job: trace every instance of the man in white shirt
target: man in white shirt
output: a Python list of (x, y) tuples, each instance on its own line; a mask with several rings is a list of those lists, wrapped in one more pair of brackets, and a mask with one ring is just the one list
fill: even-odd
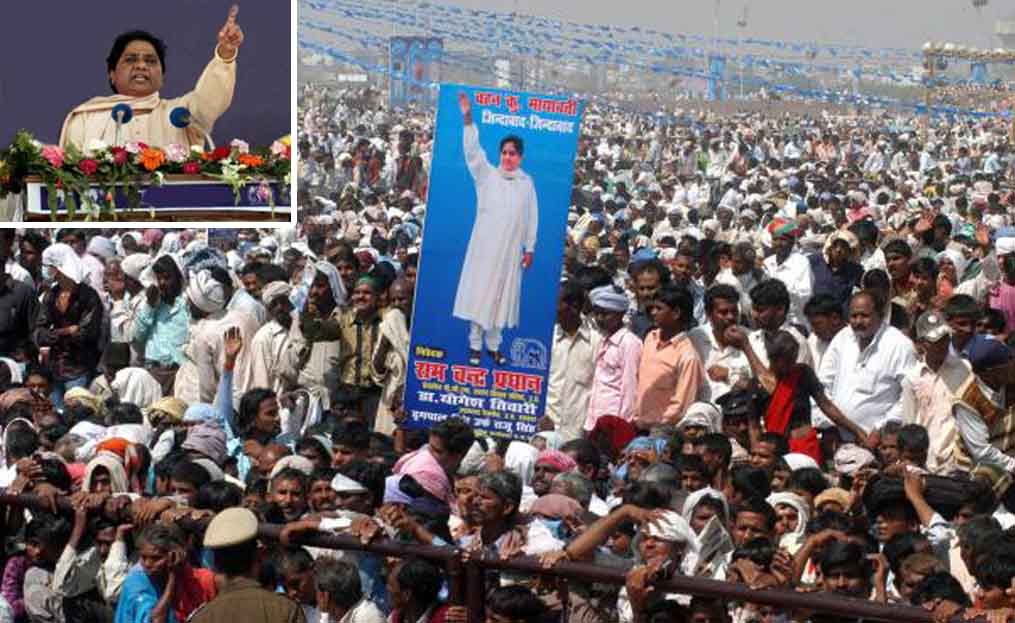
[(926, 466), (929, 472), (945, 476), (949, 475), (958, 468), (955, 458), (955, 445), (957, 438), (956, 419), (953, 415), (953, 406), (958, 398), (958, 393), (973, 375), (970, 365), (950, 348), (951, 331), (943, 313), (930, 311), (920, 316), (915, 325), (917, 344), (922, 353), (922, 360), (907, 372), (903, 380), (902, 409), (904, 422), (918, 424), (927, 430), (930, 442), (927, 457)]
[(806, 326), (806, 320), (803, 313), (803, 306), (812, 297), (814, 283), (814, 279), (810, 263), (802, 254), (794, 251), (795, 242), (801, 231), (796, 222), (791, 220), (776, 219), (769, 225), (768, 230), (771, 235), (774, 254), (764, 260), (764, 271), (769, 278), (781, 280), (786, 286), (790, 295), (790, 307), (788, 317), (788, 322), (801, 326)]
[(804, 311), (812, 330), (807, 340), (813, 360), (815, 369), (819, 369), (825, 352), (833, 339), (846, 326), (843, 309), (838, 300), (830, 295), (819, 295), (812, 298), (805, 306)]
[(585, 306), (586, 292), (577, 282), (569, 281), (562, 284), (558, 302), (557, 321), (554, 330), (546, 408), (546, 414), (552, 421), (563, 443), (581, 437), (595, 370), (595, 355), (602, 337), (582, 311)]
[(897, 329), (885, 323), (882, 314), (883, 306), (879, 305), (872, 293), (862, 290), (851, 297), (849, 308), (849, 330), (840, 331), (832, 341), (824, 355), (818, 375), (832, 402), (853, 421), (870, 434), (891, 420), (902, 421), (902, 382), (906, 372), (917, 364), (916, 352), (910, 339)]
[(814, 367), (812, 355), (806, 338), (786, 320), (790, 304), (790, 295), (785, 284), (779, 280), (767, 279), (753, 288), (750, 293), (752, 304), (752, 320), (756, 329), (749, 334), (748, 338), (752, 348), (764, 366), (769, 367), (767, 343), (780, 331), (786, 331), (792, 335), (799, 344), (798, 363)]
[(706, 372), (705, 394), (702, 399), (714, 402), (731, 391), (742, 381), (749, 381), (751, 377), (751, 370), (749, 362), (742, 351), (725, 342), (724, 335), (727, 327), (736, 325), (739, 316), (738, 307), (740, 296), (735, 288), (727, 284), (717, 284), (705, 293), (704, 302), (708, 323), (697, 327), (688, 332), (688, 336), (702, 361)]

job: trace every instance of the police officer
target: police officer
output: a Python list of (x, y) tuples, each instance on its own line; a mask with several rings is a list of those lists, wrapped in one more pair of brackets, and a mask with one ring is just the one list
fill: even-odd
[(263, 589), (256, 579), (258, 575), (257, 518), (250, 510), (238, 507), (222, 510), (210, 523), (204, 535), (204, 547), (212, 550), (214, 571), (222, 578), (217, 597), (195, 612), (189, 620), (195, 623), (307, 623), (301, 606), (285, 596)]

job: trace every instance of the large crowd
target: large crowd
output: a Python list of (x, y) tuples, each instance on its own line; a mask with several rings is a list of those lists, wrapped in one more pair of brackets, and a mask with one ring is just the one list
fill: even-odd
[(433, 138), (433, 111), (388, 109), (378, 91), (305, 85), (299, 95), (299, 226), (280, 230), (0, 230), (0, 420), (4, 453), (0, 477), (5, 496), (0, 622), (328, 621), (334, 623), (466, 623), (479, 615), (452, 600), (452, 579), (433, 561), (306, 545), (318, 533), (460, 548), (465, 556), (536, 557), (546, 569), (571, 560), (622, 571), (624, 586), (487, 570), (483, 603), (487, 622), (768, 623), (844, 618), (772, 605), (671, 593), (656, 586), (675, 575), (696, 576), (761, 590), (782, 587), (927, 608), (939, 619), (1008, 620), (1015, 605), (1015, 398), (1011, 334), (1015, 338), (1015, 172), (1007, 126), (987, 119), (917, 119), (874, 112), (844, 116), (681, 113), (643, 117), (594, 103), (586, 112), (578, 150), (557, 308), (545, 411), (533, 438), (508, 440), (480, 435), (458, 416), (422, 429), (407, 421), (402, 403)]

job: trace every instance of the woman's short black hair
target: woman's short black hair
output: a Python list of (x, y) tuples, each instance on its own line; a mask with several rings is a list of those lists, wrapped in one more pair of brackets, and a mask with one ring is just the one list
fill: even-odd
[(516, 135), (509, 135), (500, 140), (498, 151), (502, 151), (505, 144), (509, 142), (513, 144), (519, 156), (524, 155), (524, 143), (522, 138)]
[(264, 388), (252, 388), (243, 394), (241, 398), (238, 413), (238, 422), (240, 430), (246, 433), (253, 429), (254, 422), (262, 402), (277, 397), (274, 391)]
[(416, 604), (428, 607), (434, 604), (438, 596), (443, 578), (440, 569), (428, 562), (421, 559), (411, 558), (406, 560), (392, 572), (397, 572), (396, 580), (400, 588), (410, 592), (413, 600)]
[(183, 276), (179, 267), (173, 259), (169, 255), (164, 255), (155, 260), (152, 266), (152, 272), (155, 274), (165, 274), (169, 276), (171, 280), (169, 290), (166, 294), (167, 304), (171, 304), (176, 298), (182, 294), (183, 288)]
[[(106, 61), (107, 65), (107, 71), (114, 71), (125, 49), (131, 42), (140, 40), (150, 43), (154, 48), (159, 59), (163, 75), (166, 71), (166, 63), (165, 58), (167, 46), (161, 39), (146, 31), (140, 30), (133, 30), (121, 34), (115, 40)], [(110, 86), (114, 93), (118, 92), (110, 79)]]
[(777, 307), (782, 309), (788, 311), (790, 304), (790, 299), (789, 292), (785, 285), (782, 281), (775, 279), (768, 279), (759, 283), (752, 288), (750, 292), (751, 303), (755, 307)]
[(228, 508), (242, 506), (243, 492), (237, 485), (224, 481), (210, 481), (198, 489), (194, 508), (211, 510), (217, 513)]
[(548, 608), (530, 588), (518, 585), (494, 588), (487, 596), (487, 606), (490, 611), (499, 615), (515, 620), (537, 621), (545, 617)]

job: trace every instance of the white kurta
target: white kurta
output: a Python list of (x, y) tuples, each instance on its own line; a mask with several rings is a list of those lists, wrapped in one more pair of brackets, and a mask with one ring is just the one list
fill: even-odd
[[(290, 330), (276, 321), (272, 320), (259, 329), (252, 340), (250, 349), (251, 355), (251, 386), (268, 388), (279, 392), (282, 387), (279, 369), (290, 340)], [(299, 322), (295, 317), (293, 322)]]
[(454, 305), (453, 316), (479, 324), (485, 330), (518, 326), (522, 271), (522, 251), (534, 252), (537, 235), (538, 211), (536, 192), (531, 178), (520, 169), (509, 174), (489, 164), (479, 141), (478, 128), (473, 124), (464, 127), (464, 151), (467, 165), (476, 186), (476, 217), (462, 268)]
[(764, 271), (769, 278), (781, 280), (785, 284), (790, 295), (791, 302), (787, 319), (790, 323), (800, 326), (809, 326), (802, 310), (813, 294), (814, 279), (810, 264), (806, 257), (797, 252), (792, 252), (781, 265), (774, 254), (764, 259)]
[(112, 146), (116, 137), (116, 124), (111, 115), (112, 108), (118, 103), (126, 103), (134, 109), (134, 118), (122, 127), (120, 138), (121, 143), (136, 141), (163, 148), (171, 144), (190, 145), (203, 143), (203, 135), (193, 125), (186, 129), (175, 128), (168, 118), (173, 108), (182, 107), (189, 109), (193, 120), (201, 125), (210, 133), (216, 121), (230, 106), (235, 88), (236, 74), (236, 63), (223, 61), (216, 53), (198, 80), (194, 90), (178, 98), (162, 99), (158, 93), (144, 98), (117, 96), (93, 98), (72, 111), (65, 120), (59, 144), (63, 147), (71, 143), (83, 149), (91, 139), (99, 139)]

